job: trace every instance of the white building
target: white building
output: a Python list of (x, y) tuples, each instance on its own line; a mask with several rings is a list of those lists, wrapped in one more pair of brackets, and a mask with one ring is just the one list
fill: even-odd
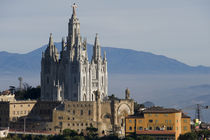
[(0, 128), (0, 138), (3, 138), (7, 137), (7, 136), (9, 132), (9, 130), (8, 129), (4, 129)]
[(73, 8), (73, 12), (72, 16), (69, 21), (68, 26), (68, 34), (66, 43), (64, 37), (62, 40), (62, 51), (59, 53), (53, 42), (52, 35), (50, 33), (49, 43), (47, 48), (43, 54), (42, 58), (41, 67), (41, 100), (60, 101), (64, 100), (79, 101), (95, 101), (95, 96), (94, 91), (99, 90), (101, 94), (101, 99), (107, 98), (108, 83), (107, 64), (106, 55), (105, 51), (102, 59), (101, 50), (98, 37), (96, 33), (95, 41), (93, 49), (93, 55), (90, 63), (88, 60), (87, 48), (86, 39), (83, 40), (80, 34), (80, 24), (79, 20), (76, 15), (76, 6), (74, 3)]

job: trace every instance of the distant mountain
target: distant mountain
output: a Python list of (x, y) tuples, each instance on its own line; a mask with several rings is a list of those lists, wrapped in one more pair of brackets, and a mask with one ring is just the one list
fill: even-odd
[(154, 106), (156, 105), (152, 102), (148, 101), (144, 102), (143, 105), (147, 108), (149, 108)]
[[(176, 60), (160, 55), (156, 55), (151, 53), (126, 49), (106, 47), (102, 47), (102, 55), (104, 50), (106, 51), (108, 63), (108, 72), (111, 74), (115, 73), (122, 74), (185, 74), (194, 73), (201, 74), (210, 73), (210, 67), (199, 66), (195, 67), (190, 66)], [(31, 52), (25, 54), (21, 54), (4, 52), (0, 52), (0, 76), (3, 75), (39, 75), (40, 71), (41, 58), (42, 52), (46, 49), (47, 45), (44, 46)], [(89, 60), (91, 60), (92, 52), (92, 45), (87, 45)], [(54, 43), (60, 52), (61, 49), (61, 43)]]

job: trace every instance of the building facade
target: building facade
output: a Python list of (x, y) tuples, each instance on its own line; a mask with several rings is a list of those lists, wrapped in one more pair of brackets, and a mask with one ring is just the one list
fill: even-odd
[(130, 116), (126, 117), (126, 135), (131, 135), (135, 133), (135, 134), (140, 135), (148, 135), (153, 136), (157, 139), (177, 140), (180, 134), (184, 134), (188, 132), (191, 132), (190, 117), (184, 114), (179, 110), (168, 108), (157, 107), (153, 107), (144, 110), (135, 115)]
[(15, 101), (15, 94), (12, 94), (9, 90), (5, 90), (7, 91), (2, 91), (4, 92), (0, 93), (0, 101)]
[(58, 51), (53, 42), (52, 34), (50, 35), (48, 47), (45, 51), (42, 56), (41, 69), (41, 101), (62, 101), (66, 100), (73, 101), (95, 101), (95, 96), (94, 92), (98, 89), (101, 93), (101, 100), (105, 99), (107, 97), (108, 83), (107, 62), (106, 55), (105, 51), (103, 59), (101, 55), (101, 50), (99, 42), (98, 35), (96, 34), (95, 40), (93, 48), (93, 55), (90, 63), (88, 59), (87, 48), (87, 43), (85, 38), (83, 41), (80, 31), (80, 24), (79, 20), (76, 15), (76, 6), (74, 3), (73, 8), (73, 13), (69, 21), (68, 26), (68, 35), (66, 39), (62, 38), (62, 49), (60, 53)]
[[(69, 129), (74, 130), (78, 132), (78, 134), (82, 132), (85, 133), (87, 128), (92, 126), (98, 129), (99, 136), (111, 134), (117, 134), (120, 136), (125, 136), (125, 117), (134, 113), (134, 100), (127, 98), (128, 96), (124, 99), (119, 99), (113, 98), (106, 100), (101, 100), (99, 91), (97, 91), (95, 97), (96, 97), (95, 101), (62, 101), (64, 102), (56, 101), (37, 101), (32, 110), (25, 116), (20, 117), (15, 121), (10, 121), (9, 123), (10, 129), (15, 130), (23, 131), (24, 129), (27, 131), (35, 131), (50, 132), (58, 134), (58, 133), (62, 133), (64, 129)], [(9, 114), (13, 113), (8, 110)]]
[(10, 124), (13, 122), (15, 122), (19, 120), (19, 118), (28, 116), (31, 111), (36, 103), (38, 101), (33, 100), (19, 101), (14, 100), (16, 101), (1, 101), (0, 104), (0, 127), (10, 127)]

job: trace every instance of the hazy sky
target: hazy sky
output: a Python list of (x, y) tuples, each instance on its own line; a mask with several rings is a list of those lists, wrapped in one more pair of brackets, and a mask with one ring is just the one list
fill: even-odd
[(47, 43), (49, 35), (52, 31), (55, 42), (61, 41), (62, 37), (67, 35), (67, 25), (72, 13), (71, 4), (75, 1), (78, 5), (77, 14), (80, 20), (81, 26), (81, 33), (83, 37), (87, 37), (89, 43), (93, 43), (95, 33), (99, 33), (101, 46), (107, 46), (123, 48), (127, 48), (159, 54), (174, 58), (190, 65), (203, 65), (210, 66), (210, 0), (0, 0), (0, 51), (5, 51), (21, 53), (25, 53), (38, 48)]

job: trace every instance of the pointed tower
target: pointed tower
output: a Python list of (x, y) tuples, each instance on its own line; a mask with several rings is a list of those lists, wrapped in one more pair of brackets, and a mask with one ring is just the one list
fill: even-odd
[(68, 35), (67, 39), (68, 37), (67, 44), (68, 48), (71, 49), (74, 45), (76, 43), (76, 39), (79, 38), (80, 38), (80, 24), (79, 20), (76, 15), (76, 10), (77, 6), (75, 3), (72, 5), (73, 11), (70, 21), (69, 19), (68, 30)]
[(96, 34), (95, 40), (93, 48), (93, 52), (92, 61), (97, 62), (95, 61), (100, 61), (101, 59), (101, 50), (98, 37), (98, 34)]
[(56, 80), (57, 67), (59, 59), (59, 55), (57, 49), (54, 44), (52, 36), (52, 33), (50, 33), (49, 41), (47, 49), (45, 51), (42, 56), (41, 65), (41, 99), (44, 100), (52, 100), (53, 98), (53, 91), (52, 86), (53, 88), (53, 81), (57, 81)]

